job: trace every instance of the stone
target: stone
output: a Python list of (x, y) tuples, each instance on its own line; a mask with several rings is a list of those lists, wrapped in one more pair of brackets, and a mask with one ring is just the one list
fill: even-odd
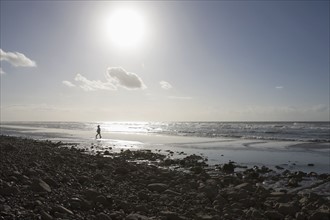
[(110, 153), (107, 149), (105, 152), (104, 150), (104, 155), (110, 155)]
[(70, 206), (72, 209), (77, 209), (75, 210), (81, 209), (81, 206), (82, 200), (78, 198), (74, 197), (72, 198), (71, 198), (69, 202)]
[(89, 181), (89, 178), (86, 176), (80, 176), (77, 178), (79, 183), (81, 184), (85, 184), (84, 183)]
[(108, 215), (102, 212), (97, 215), (97, 220), (111, 220), (112, 218)]
[(151, 219), (146, 216), (138, 214), (134, 214), (134, 213), (132, 214), (128, 214), (130, 215), (126, 216), (125, 220), (148, 220)]
[(81, 208), (83, 211), (87, 211), (91, 209), (92, 207), (92, 206), (91, 202), (88, 201), (84, 199), (82, 199), (81, 202)]
[(70, 210), (66, 208), (61, 205), (55, 205), (53, 209), (58, 212), (61, 213), (69, 215), (73, 215), (74, 213)]
[(181, 194), (181, 193), (168, 189), (166, 190), (162, 193), (169, 195), (180, 196)]
[(47, 177), (44, 179), (44, 183), (45, 181), (49, 186), (54, 187), (58, 187), (58, 183), (53, 179), (49, 177)]
[(295, 216), (296, 220), (305, 220), (306, 219), (306, 215), (302, 212), (297, 212)]
[(125, 175), (129, 173), (129, 170), (127, 168), (123, 167), (119, 167), (115, 169), (115, 172), (116, 174)]
[(106, 207), (110, 205), (106, 197), (102, 195), (100, 195), (96, 197), (94, 201), (96, 203), (102, 204), (102, 205)]
[(284, 216), (280, 213), (276, 211), (267, 211), (263, 214), (271, 220), (280, 220), (284, 219)]
[(234, 163), (229, 162), (228, 164), (224, 164), (222, 167), (222, 171), (226, 173), (233, 173), (235, 168), (236, 167), (232, 164)]
[(167, 184), (159, 183), (151, 183), (153, 184), (150, 184), (146, 187), (151, 191), (155, 191), (160, 193), (164, 191), (168, 188), (168, 185)]
[(104, 176), (102, 174), (98, 173), (99, 174), (94, 175), (93, 179), (94, 177), (94, 180), (98, 181), (102, 181), (105, 180)]
[(160, 216), (162, 216), (166, 218), (166, 220), (182, 220), (182, 219), (177, 213), (168, 211), (162, 211), (158, 214), (160, 214)]
[(285, 216), (287, 215), (294, 216), (295, 216), (296, 212), (298, 211), (296, 207), (292, 204), (285, 203), (281, 203), (280, 205), (279, 203), (278, 210), (279, 212)]
[(94, 189), (87, 189), (84, 193), (84, 194), (87, 199), (87, 200), (92, 201), (94, 201), (96, 198), (97, 197), (101, 194)]
[(227, 200), (222, 196), (219, 194), (215, 197), (214, 203), (213, 201), (213, 205), (225, 206), (223, 205), (227, 204)]
[(330, 218), (329, 219), (330, 214), (329, 212), (321, 211), (316, 211), (310, 216), (309, 220), (329, 220)]
[(237, 190), (242, 189), (243, 189), (250, 192), (253, 191), (255, 191), (255, 188), (249, 183), (244, 183), (240, 184), (236, 186), (235, 185), (235, 189), (239, 189)]
[(260, 211), (255, 208), (251, 207), (248, 211), (247, 209), (246, 216), (250, 219), (259, 219), (263, 217), (263, 215)]
[(51, 187), (45, 182), (41, 179), (34, 179), (31, 185), (31, 189), (36, 192), (51, 192)]
[(291, 178), (291, 180), (290, 178), (287, 184), (287, 186), (292, 187), (299, 187), (300, 185), (299, 184), (299, 180), (295, 178)]
[(19, 193), (21, 191), (15, 186), (8, 186), (10, 185), (6, 186), (5, 188), (0, 188), (0, 195), (4, 196), (11, 195), (15, 195)]
[(41, 219), (44, 220), (53, 220), (54, 218), (49, 214), (43, 210), (40, 211)]

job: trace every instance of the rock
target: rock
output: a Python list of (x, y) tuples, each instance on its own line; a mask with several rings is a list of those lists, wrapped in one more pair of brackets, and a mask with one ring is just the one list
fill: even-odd
[(287, 184), (287, 186), (292, 187), (299, 187), (299, 183), (298, 185), (299, 182), (300, 181), (295, 178), (291, 178), (291, 180), (290, 178)]
[(79, 183), (82, 184), (89, 181), (89, 178), (86, 176), (80, 176), (77, 178)]
[(102, 212), (97, 215), (97, 220), (111, 220), (112, 218), (108, 215)]
[(16, 186), (12, 186), (8, 185), (3, 188), (0, 188), (0, 195), (3, 196), (13, 195), (17, 195), (20, 191)]
[(329, 220), (330, 218), (329, 219), (330, 213), (328, 212), (320, 211), (316, 211), (310, 216), (309, 220)]
[(36, 192), (51, 192), (51, 188), (50, 187), (47, 183), (40, 179), (34, 179), (31, 185), (31, 189)]
[(54, 218), (49, 214), (43, 210), (40, 211), (41, 219), (44, 220), (53, 220)]
[(125, 175), (129, 173), (129, 170), (127, 168), (123, 167), (119, 167), (115, 169), (115, 172), (116, 174)]
[(118, 220), (125, 219), (125, 215), (123, 211), (122, 210), (120, 211), (115, 211), (111, 213), (110, 212), (110, 217), (114, 220)]
[(168, 185), (167, 184), (159, 183), (152, 183), (154, 184), (150, 184), (146, 187), (151, 191), (155, 191), (160, 193), (164, 191), (168, 188)]
[(205, 185), (207, 186), (203, 186), (199, 188), (199, 192), (200, 191), (204, 193), (205, 193), (206, 197), (208, 198), (212, 201), (214, 200), (218, 193), (218, 187), (215, 185)]
[(213, 201), (213, 205), (225, 206), (223, 205), (227, 204), (227, 200), (222, 196), (219, 194), (215, 197), (214, 203)]
[(0, 211), (9, 212), (11, 209), (12, 208), (8, 205), (5, 204), (0, 206)]
[(284, 216), (280, 213), (276, 211), (267, 211), (263, 214), (271, 220), (280, 220), (284, 219)]
[(280, 166), (276, 165), (275, 168), (279, 170), (283, 170), (284, 168)]
[(258, 210), (255, 208), (251, 207), (246, 213), (246, 216), (250, 219), (262, 219), (264, 217), (262, 213)]
[(149, 200), (150, 196), (149, 195), (145, 190), (140, 190), (142, 191), (139, 191), (137, 195), (139, 198), (139, 199), (144, 200)]
[(232, 164), (234, 163), (229, 162), (228, 164), (224, 164), (222, 167), (222, 171), (226, 173), (233, 173), (235, 168), (236, 167)]
[(104, 150), (104, 155), (110, 155), (110, 153), (107, 149), (105, 152)]
[(55, 205), (53, 209), (53, 210), (58, 212), (61, 213), (69, 215), (73, 215), (74, 213), (70, 210), (66, 208), (61, 205)]
[(204, 214), (199, 214), (198, 216), (197, 214), (197, 219), (200, 220), (213, 220), (214, 219), (213, 216), (208, 215)]
[(279, 212), (285, 216), (287, 215), (294, 216), (295, 216), (296, 212), (298, 211), (296, 207), (292, 204), (284, 203), (282, 203), (278, 205), (278, 212)]
[(162, 193), (169, 195), (180, 196), (181, 194), (181, 193), (173, 191), (173, 190), (168, 189), (166, 190)]
[(314, 164), (313, 163), (309, 163), (309, 164), (306, 165), (308, 166), (314, 166)]
[(84, 194), (87, 199), (87, 200), (92, 201), (94, 201), (96, 198), (97, 197), (101, 194), (94, 189), (87, 189), (84, 193)]
[(305, 220), (307, 218), (305, 214), (302, 212), (297, 212), (295, 216), (296, 220)]
[(84, 199), (82, 199), (80, 205), (81, 203), (81, 208), (83, 211), (87, 211), (91, 209), (92, 207), (92, 206), (91, 202), (88, 201)]
[(96, 203), (102, 204), (103, 206), (108, 207), (110, 204), (105, 196), (101, 195), (100, 195), (96, 197), (94, 201)]
[(105, 180), (104, 176), (102, 174), (98, 173), (99, 174), (94, 175), (94, 177), (93, 177), (95, 181), (101, 181)]
[(76, 210), (81, 209), (81, 206), (82, 200), (78, 198), (74, 197), (70, 199), (69, 203), (71, 208), (75, 209)]
[(240, 184), (236, 186), (235, 185), (235, 189), (239, 189), (237, 190), (242, 189), (243, 189), (250, 192), (253, 191), (255, 191), (255, 188), (249, 183), (244, 183)]
[(50, 186), (53, 187), (58, 187), (58, 183), (56, 181), (49, 177), (47, 177), (43, 180)]
[(285, 203), (290, 201), (291, 200), (291, 196), (293, 196), (283, 192), (271, 192), (268, 198), (266, 199), (270, 200), (274, 200), (278, 202)]
[(158, 214), (161, 216), (165, 217), (166, 219), (167, 220), (182, 220), (182, 219), (177, 213), (168, 211), (162, 211)]
[(149, 218), (146, 216), (145, 216), (138, 214), (131, 214), (127, 216), (126, 216), (125, 220), (148, 220), (151, 218)]

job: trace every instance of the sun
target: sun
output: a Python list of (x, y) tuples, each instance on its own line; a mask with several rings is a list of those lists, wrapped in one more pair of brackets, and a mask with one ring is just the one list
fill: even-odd
[(107, 28), (108, 36), (113, 44), (121, 48), (131, 48), (136, 47), (140, 45), (144, 39), (146, 30), (145, 29), (145, 22), (142, 15), (138, 13), (138, 11), (128, 8), (122, 8), (124, 9), (119, 9), (113, 12), (109, 17), (107, 23)]

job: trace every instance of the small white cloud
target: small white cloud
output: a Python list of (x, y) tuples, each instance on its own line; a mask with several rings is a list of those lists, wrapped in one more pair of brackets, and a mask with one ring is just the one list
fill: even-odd
[(105, 74), (105, 81), (97, 80), (90, 80), (81, 74), (77, 74), (74, 79), (78, 84), (74, 84), (69, 81), (62, 81), (63, 84), (69, 87), (79, 87), (86, 91), (107, 90), (117, 90), (119, 86), (129, 90), (138, 89), (145, 89), (146, 87), (141, 78), (137, 74), (125, 71), (122, 67), (110, 67)]
[(1, 67), (0, 68), (0, 75), (5, 74), (5, 73)]
[(76, 87), (74, 84), (69, 81), (62, 81), (63, 84), (69, 87)]
[(130, 90), (135, 89), (145, 89), (146, 87), (144, 83), (140, 77), (136, 74), (131, 72), (128, 72), (121, 67), (109, 67), (106, 74), (106, 80), (107, 78), (108, 82), (113, 84)]
[(1, 49), (0, 50), (0, 61), (6, 61), (16, 67), (36, 67), (36, 62), (30, 59), (23, 54), (18, 52), (6, 52)]
[(172, 85), (169, 83), (165, 81), (161, 81), (159, 82), (160, 84), (162, 89), (168, 90), (172, 88)]
[(281, 86), (277, 86), (274, 88), (279, 89), (283, 89), (285, 87)]
[(89, 80), (85, 77), (80, 74), (77, 74), (75, 78), (75, 81), (79, 82), (82, 84), (78, 86), (86, 91), (106, 90), (115, 90), (117, 89), (114, 85), (109, 82), (103, 82), (99, 80)]

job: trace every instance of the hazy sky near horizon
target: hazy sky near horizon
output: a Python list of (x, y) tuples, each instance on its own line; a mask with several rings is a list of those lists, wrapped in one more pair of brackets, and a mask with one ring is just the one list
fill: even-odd
[(329, 1), (162, 1), (129, 2), (95, 1), (1, 1), (1, 121), (14, 120), (111, 121), (224, 121), (329, 120)]

